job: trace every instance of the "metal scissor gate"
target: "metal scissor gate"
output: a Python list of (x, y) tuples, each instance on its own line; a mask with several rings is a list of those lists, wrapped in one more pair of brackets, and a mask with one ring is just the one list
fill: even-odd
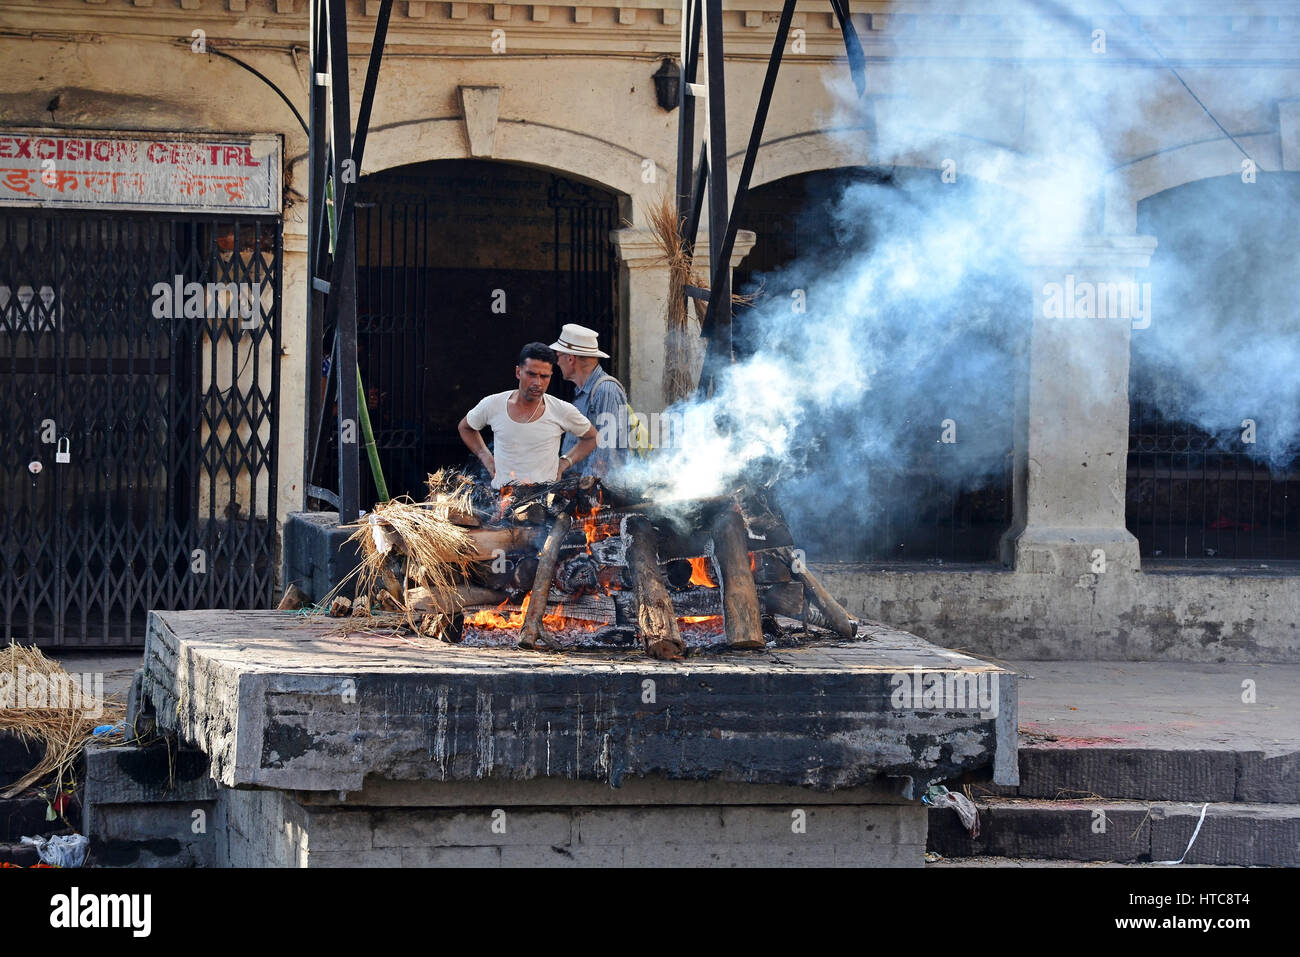
[(0, 618), (0, 638), (50, 647), (98, 647), (140, 644), (148, 609), (265, 607), (272, 599), (276, 542), (276, 417), (279, 393), (281, 230), (278, 220), (184, 215), (144, 215), (0, 209)]

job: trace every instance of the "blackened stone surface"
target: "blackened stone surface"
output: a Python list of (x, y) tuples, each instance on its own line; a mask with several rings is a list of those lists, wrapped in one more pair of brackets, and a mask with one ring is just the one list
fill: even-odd
[(39, 764), (44, 754), (44, 747), (38, 742), (25, 742), (16, 735), (0, 732), (0, 790), (15, 783)]
[[(359, 790), (368, 774), (394, 780), (568, 779), (604, 781), (616, 788), (627, 776), (795, 785), (825, 790), (858, 786), (881, 775), (912, 778), (919, 786), (983, 768), (1010, 784), (1015, 781), (1015, 676), (1009, 671), (881, 625), (865, 625), (860, 639), (770, 652), (731, 653), (677, 663), (654, 661), (636, 653), (569, 653), (562, 655), (414, 643), (359, 630), (370, 623), (262, 611), (153, 612), (146, 642), (144, 692), (156, 705), (159, 723), (209, 755), (214, 779), (228, 786), (252, 785), (303, 790)], [(970, 675), (995, 691), (992, 712), (971, 708), (924, 710), (891, 700), (900, 674)]]
[[(282, 531), (283, 585), (297, 584), (314, 602), (318, 602), (359, 564), (359, 552), (347, 540), (356, 529), (338, 526), (338, 512), (301, 512), (289, 514)], [(350, 583), (341, 593), (350, 598), (355, 595)]]

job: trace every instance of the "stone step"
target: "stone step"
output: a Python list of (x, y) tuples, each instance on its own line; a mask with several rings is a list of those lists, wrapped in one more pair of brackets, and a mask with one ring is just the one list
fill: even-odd
[(0, 799), (0, 843), (18, 843), (22, 836), (36, 836), (46, 833), (51, 827), (63, 827), (62, 821), (46, 822), (47, 805), (43, 798), (35, 797), (17, 797), (9, 799)]
[(22, 867), (29, 867), (39, 862), (39, 857), (34, 846), (15, 843), (6, 843), (0, 840), (0, 864), (10, 864)]
[(980, 836), (972, 840), (952, 809), (931, 809), (927, 848), (948, 858), (981, 857), (1091, 861), (1147, 862), (1184, 860), (1187, 864), (1270, 866), (1300, 866), (1300, 804), (1262, 803), (1209, 803), (1203, 824), (1191, 849), (1187, 850), (1203, 808), (1201, 803), (1085, 800), (1053, 800), (991, 797), (975, 799), (980, 811)]
[(1096, 797), (1126, 800), (1188, 802), (1300, 803), (1300, 751), (1269, 755), (1262, 751), (1193, 748), (1177, 749), (1098, 747), (1047, 747), (1022, 744), (1019, 750), (1020, 786), (990, 789), (1001, 795), (1027, 798)]

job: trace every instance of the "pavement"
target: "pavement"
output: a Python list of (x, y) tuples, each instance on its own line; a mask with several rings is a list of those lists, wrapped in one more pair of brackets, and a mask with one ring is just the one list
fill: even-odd
[(104, 695), (108, 697), (116, 696), (124, 705), (134, 673), (143, 663), (143, 651), (121, 651), (94, 653), (78, 652), (63, 653), (55, 651), (44, 652), (48, 658), (58, 661), (65, 671), (76, 674), (103, 674)]
[(1109, 747), (1190, 750), (1262, 751), (1269, 756), (1300, 750), (1300, 696), (1293, 690), (1300, 686), (1300, 664), (1210, 664), (1169, 662), (1015, 661), (1005, 663), (1019, 674), (1019, 723), (1022, 747)]
[[(1267, 756), (1300, 750), (1300, 696), (1293, 690), (1300, 686), (1300, 664), (1213, 664), (1162, 662), (1046, 661), (996, 661), (1019, 673), (1019, 722), (1022, 744), (1038, 747), (1105, 747), (1263, 751)], [(51, 653), (70, 673), (103, 672), (105, 693), (127, 693), (133, 673), (142, 664), (142, 652)]]

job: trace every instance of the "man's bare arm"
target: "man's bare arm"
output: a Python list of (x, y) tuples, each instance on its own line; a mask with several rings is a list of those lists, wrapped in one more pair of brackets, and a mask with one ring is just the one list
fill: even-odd
[(569, 467), (577, 464), (587, 457), (596, 448), (598, 432), (595, 426), (591, 426), (588, 431), (581, 436), (573, 449), (561, 458), (557, 479), (562, 478), (564, 473)]
[(463, 417), (458, 424), (458, 432), (464, 443), (486, 468), (490, 475), (494, 480), (496, 470), (494, 457), (488, 448), (479, 431), (472, 428), (467, 422), (467, 418)]

